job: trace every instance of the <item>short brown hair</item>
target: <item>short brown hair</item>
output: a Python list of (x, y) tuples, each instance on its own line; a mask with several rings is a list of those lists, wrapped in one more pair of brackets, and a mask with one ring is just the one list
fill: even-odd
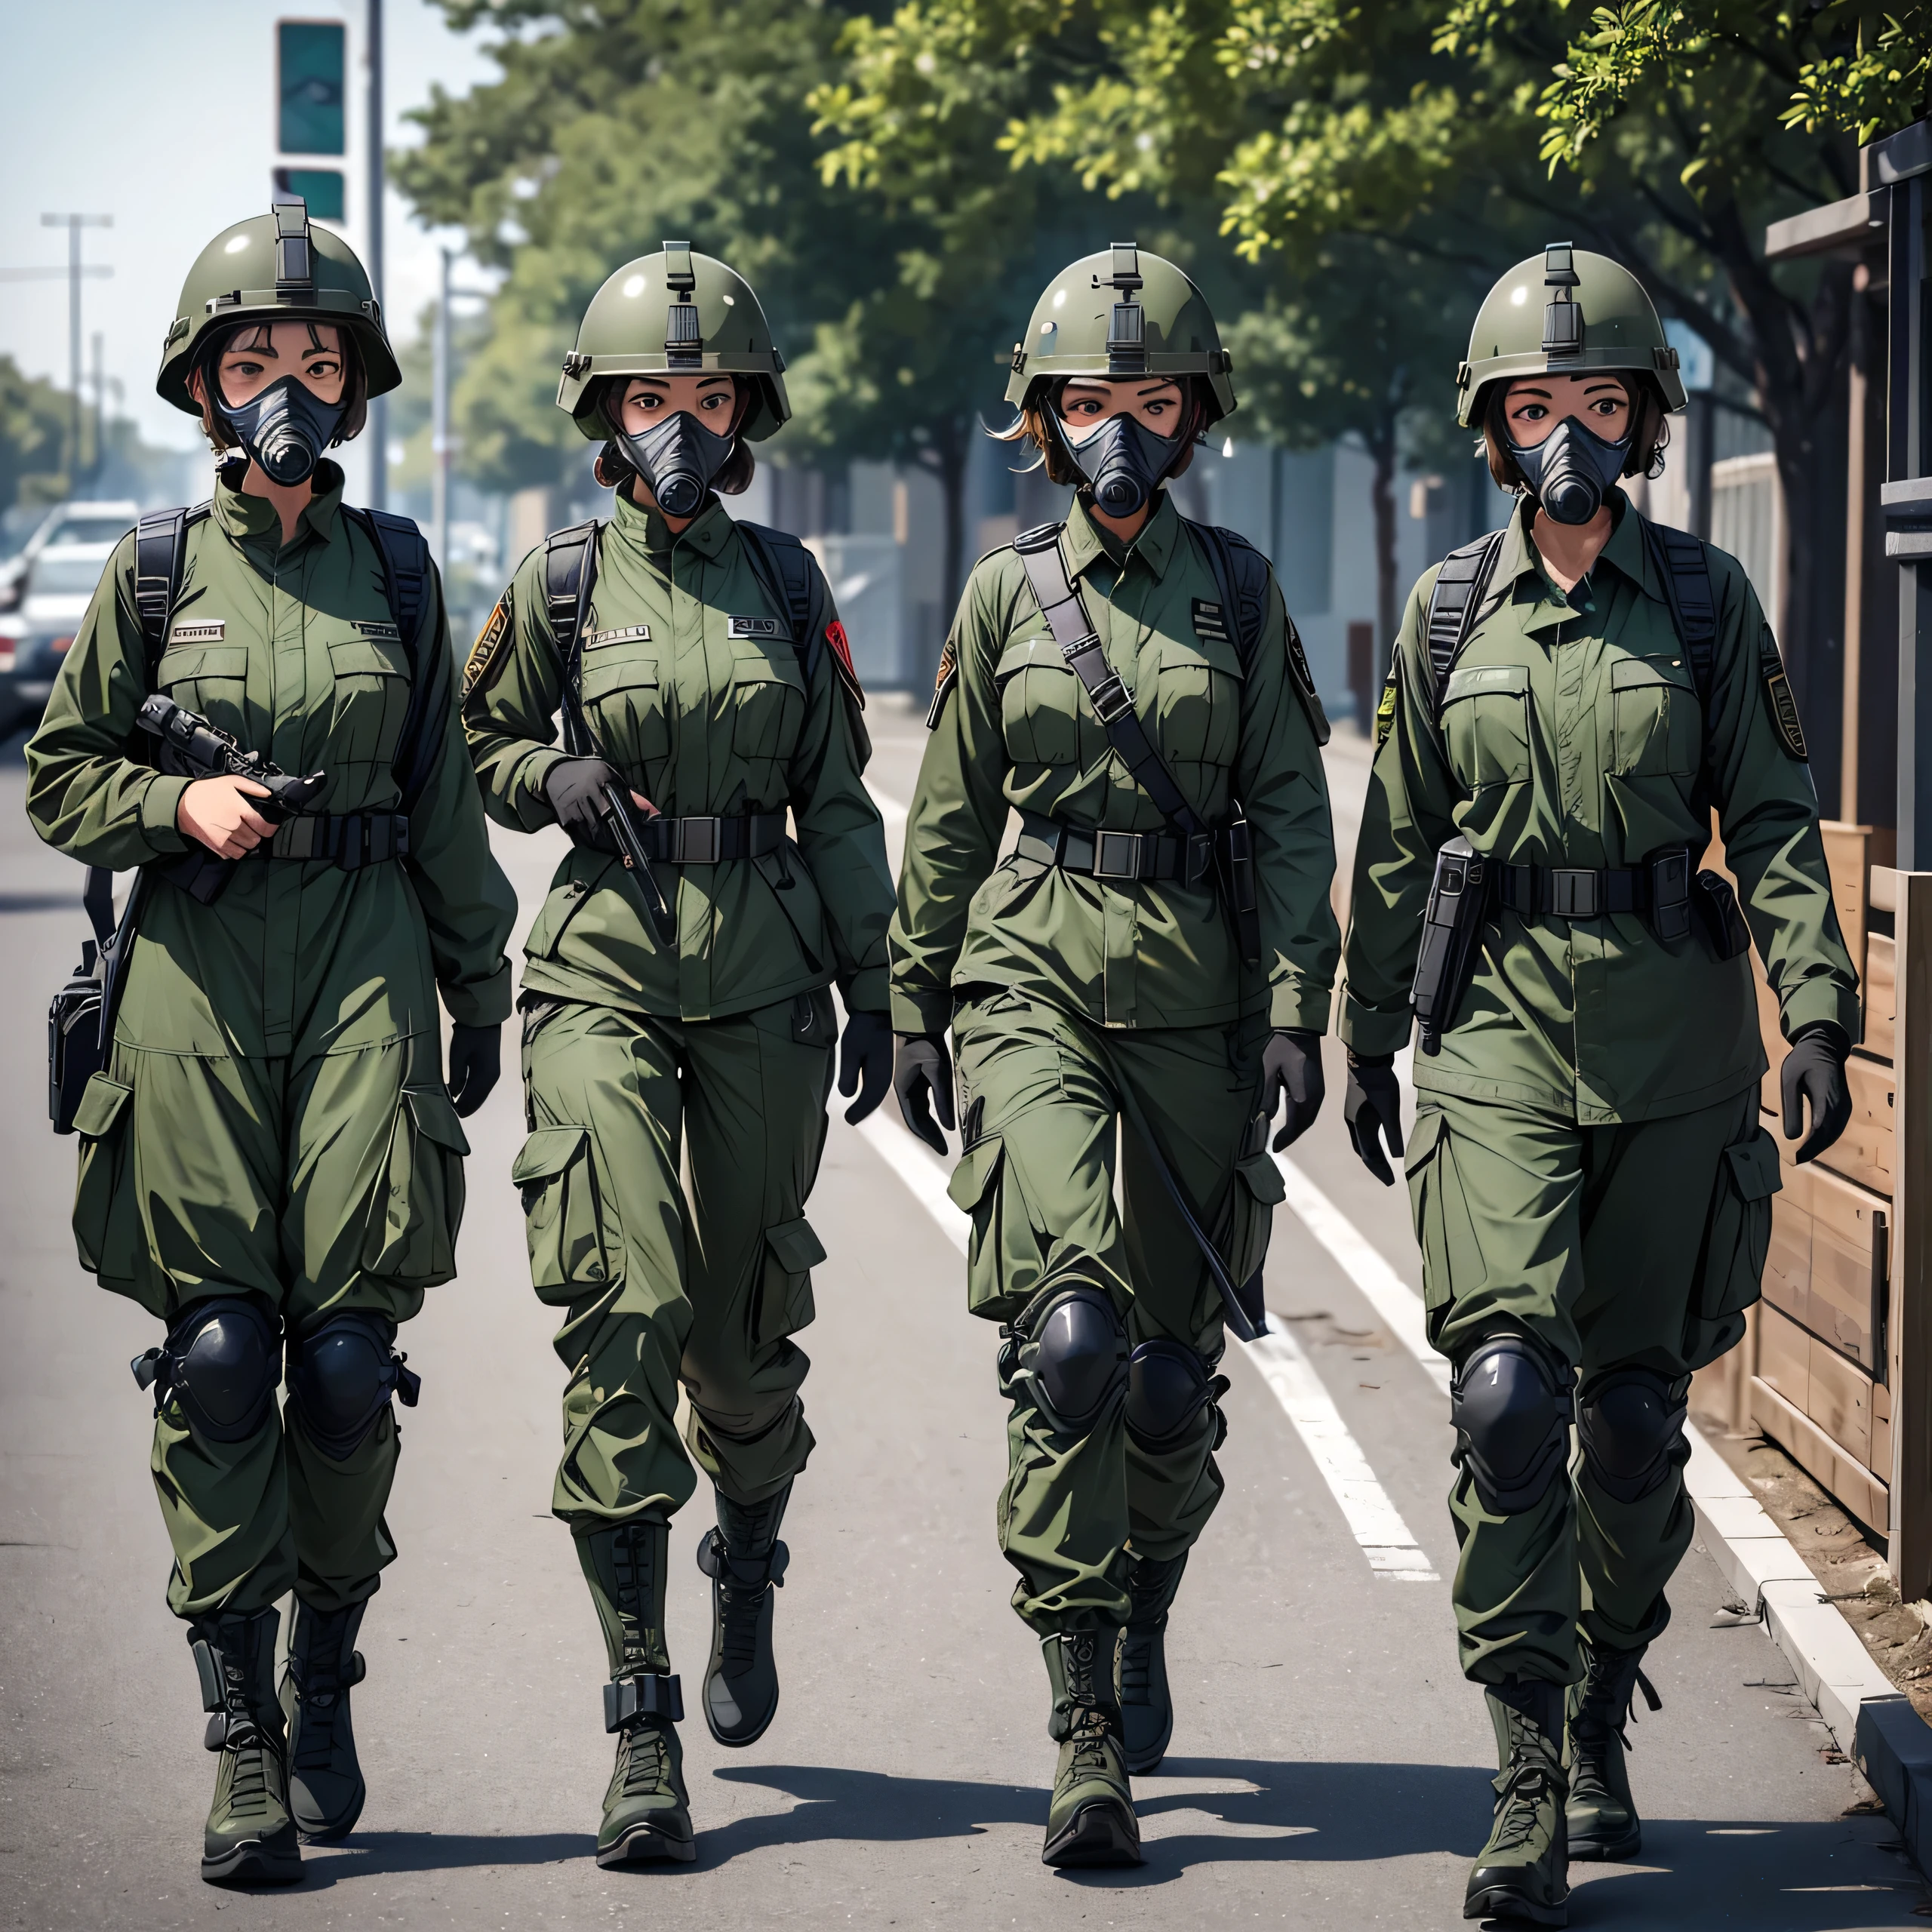
[[(1030, 389), (1013, 420), (1005, 428), (987, 432), (997, 440), (1010, 443), (1029, 443), (1037, 450), (1049, 482), (1077, 488), (1084, 479), (1071, 460), (1065, 438), (1054, 431), (1048, 414), (1056, 408), (1066, 378), (1038, 382)], [(1185, 376), (1175, 379), (1184, 395), (1181, 455), (1164, 481), (1183, 475), (1189, 466), (1205, 417), (1195, 377)]]
[[(1662, 473), (1662, 459), (1670, 442), (1669, 423), (1661, 395), (1654, 381), (1638, 371), (1614, 371), (1631, 398), (1636, 420), (1631, 449), (1621, 473), (1625, 476), (1642, 475), (1654, 479)], [(1487, 467), (1497, 488), (1509, 493), (1527, 490), (1527, 481), (1508, 447), (1506, 395), (1515, 381), (1534, 379), (1517, 377), (1490, 383), (1479, 406)]]
[[(712, 480), (711, 488), (721, 494), (737, 495), (746, 491), (755, 475), (755, 463), (752, 451), (734, 429), (734, 447)], [(593, 465), (594, 479), (604, 488), (620, 489), (638, 473), (614, 436), (605, 442)], [(632, 378), (626, 375), (605, 377), (593, 405), (603, 421), (614, 429), (618, 426), (615, 409)], [(748, 413), (752, 398), (743, 379), (734, 377), (739, 403), (738, 420)]]
[[(272, 325), (272, 318), (260, 318), (219, 333), (213, 337), (195, 371), (202, 379), (201, 414), (202, 429), (217, 457), (239, 447), (239, 440), (214, 408), (220, 357), (244, 331)], [(333, 324), (310, 322), (310, 328), (335, 328), (344, 365), (344, 414), (331, 446), (346, 442), (361, 433), (367, 422), (368, 380), (359, 352), (350, 332)]]

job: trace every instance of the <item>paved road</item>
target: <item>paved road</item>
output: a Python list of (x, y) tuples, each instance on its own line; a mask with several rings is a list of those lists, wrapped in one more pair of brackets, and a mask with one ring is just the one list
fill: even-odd
[[(589, 1857), (609, 1757), (598, 1709), (602, 1652), (564, 1530), (547, 1513), (561, 1372), (528, 1281), (509, 1164), (522, 1134), (518, 1094), (506, 1085), (476, 1118), (461, 1279), (435, 1292), (406, 1341), (423, 1379), (390, 1518), (401, 1551), (364, 1625), (369, 1677), (355, 1703), (372, 1797), (348, 1845), (310, 1852), (298, 1891), (239, 1898), (202, 1887), (195, 1861), (211, 1772), (186, 1645), (162, 1602), (168, 1549), (145, 1470), (149, 1408), (127, 1373), (154, 1324), (78, 1272), (65, 1223), (72, 1157), (42, 1118), (42, 1005), (72, 961), (82, 928), (74, 869), (37, 848), (23, 824), (18, 751), (0, 769), (0, 980), (14, 995), (0, 1039), (5, 1241), (0, 1242), (0, 1925), (38, 1927), (609, 1927), (673, 1915), (680, 1926), (1450, 1926), (1487, 1818), (1491, 1746), (1481, 1703), (1454, 1670), (1444, 1398), (1396, 1334), (1406, 1304), (1375, 1305), (1294, 1214), (1278, 1215), (1267, 1284), (1284, 1340), (1263, 1360), (1232, 1352), (1226, 1500), (1191, 1570), (1170, 1645), (1179, 1717), (1173, 1756), (1138, 1789), (1149, 1862), (1137, 1873), (1057, 1876), (1037, 1862), (1052, 1756), (1035, 1649), (1005, 1604), (1011, 1581), (991, 1538), (1003, 1453), (990, 1331), (963, 1312), (960, 1255), (924, 1173), (836, 1121), (811, 1215), (826, 1245), (807, 1395), (820, 1444), (787, 1521), (793, 1560), (779, 1607), (786, 1701), (772, 1731), (749, 1752), (720, 1752), (697, 1724), (685, 1730), (701, 1857), (694, 1867), (605, 1874)], [(1921, 1889), (1854, 1772), (1821, 1755), (1828, 1740), (1761, 1631), (1726, 1618), (1718, 1573), (1694, 1552), (1674, 1592), (1678, 1619), (1652, 1658), (1665, 1709), (1632, 1732), (1647, 1838), (1643, 1864), (1579, 1872), (1578, 1926), (1783, 1928), (1803, 1932), (1910, 1923)], [(1332, 1106), (1295, 1155), (1309, 1217), (1416, 1284), (1404, 1204), (1359, 1173)], [(673, 1535), (673, 1655), (695, 1678), (709, 1617), (692, 1514)], [(921, 736), (909, 714), (878, 705), (875, 781), (888, 798), (909, 798)], [(553, 853), (540, 839), (503, 841), (525, 909), (538, 904)], [(1337, 792), (1360, 792), (1361, 761), (1337, 753)]]

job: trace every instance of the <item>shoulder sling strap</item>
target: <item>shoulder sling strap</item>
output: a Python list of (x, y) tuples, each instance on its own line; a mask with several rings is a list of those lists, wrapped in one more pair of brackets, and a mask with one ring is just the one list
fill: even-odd
[(580, 692), (583, 629), (597, 568), (596, 540), (601, 525), (595, 518), (547, 536), (545, 543), (545, 586), (547, 615), (561, 666), (564, 746), (572, 756), (601, 755), (583, 709)]
[(1449, 677), (1475, 625), (1506, 532), (1498, 529), (1451, 552), (1440, 565), (1430, 597), (1425, 626), (1435, 721), (1439, 724)]
[(808, 689), (816, 672), (823, 641), (823, 626), (817, 622), (820, 578), (812, 568), (812, 560), (802, 541), (791, 534), (747, 521), (734, 520), (734, 527), (744, 540), (753, 571), (770, 601), (787, 612), (801, 674)]
[(414, 521), (384, 510), (344, 508), (372, 540), (383, 561), (386, 598), (410, 663), (411, 694), (393, 764), (404, 814), (412, 813), (428, 781), (441, 743), (438, 724), (448, 709), (451, 675), (451, 654), (445, 639), (427, 635), (430, 558), (428, 543)]

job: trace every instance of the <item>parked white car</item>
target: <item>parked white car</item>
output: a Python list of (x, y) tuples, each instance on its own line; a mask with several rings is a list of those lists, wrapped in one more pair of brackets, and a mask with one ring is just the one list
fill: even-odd
[(0, 618), (0, 736), (7, 736), (38, 721), (56, 676), (125, 525), (115, 528), (112, 540), (48, 545), (30, 559), (17, 608)]

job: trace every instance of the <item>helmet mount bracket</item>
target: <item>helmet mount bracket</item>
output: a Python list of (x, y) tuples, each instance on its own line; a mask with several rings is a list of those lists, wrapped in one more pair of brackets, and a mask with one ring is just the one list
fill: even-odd
[(1096, 272), (1092, 278), (1094, 288), (1112, 288), (1121, 298), (1111, 306), (1106, 346), (1109, 375), (1144, 374), (1148, 368), (1144, 309), (1137, 295), (1144, 284), (1139, 266), (1137, 243), (1112, 244), (1111, 272), (1104, 278)]
[(275, 235), (275, 292), (278, 296), (297, 296), (312, 292), (314, 284), (312, 248), (309, 217), (305, 201), (300, 198), (277, 198), (270, 206)]
[(667, 306), (665, 349), (669, 368), (697, 369), (702, 366), (702, 341), (699, 314), (693, 295), (697, 285), (688, 241), (666, 241), (663, 245), (666, 288), (674, 298)]
[(1554, 291), (1545, 309), (1542, 350), (1546, 356), (1580, 355), (1585, 346), (1583, 312), (1572, 293), (1581, 283), (1573, 263), (1573, 243), (1549, 244), (1546, 249), (1546, 287)]

